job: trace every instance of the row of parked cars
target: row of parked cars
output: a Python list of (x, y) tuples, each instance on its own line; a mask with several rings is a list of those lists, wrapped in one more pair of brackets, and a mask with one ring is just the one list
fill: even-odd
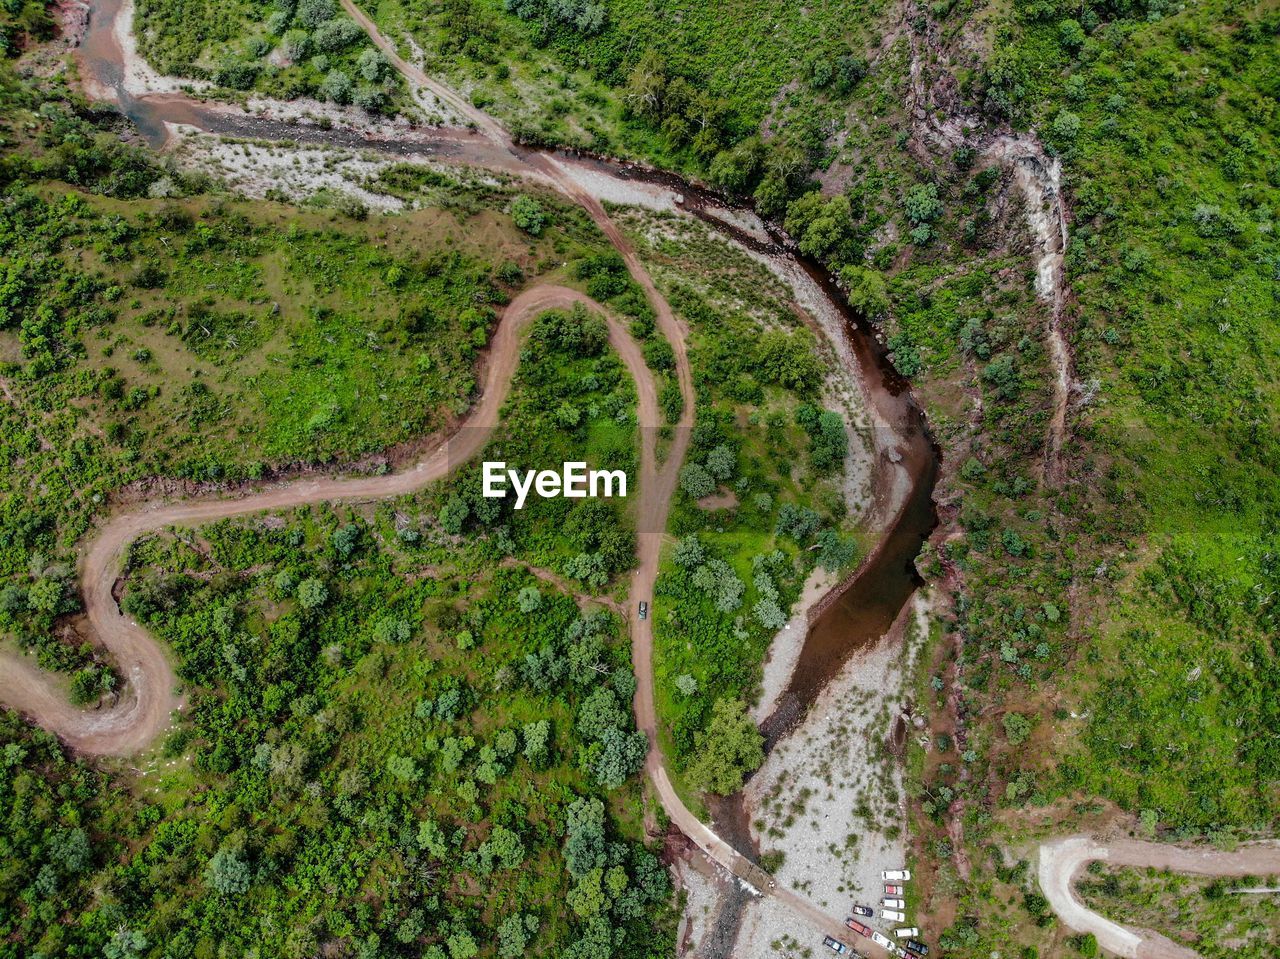
[[(919, 931), (917, 927), (900, 927), (893, 931), (898, 943), (851, 916), (845, 920), (846, 926), (863, 937), (868, 938), (882, 947), (891, 955), (905, 959), (925, 959), (929, 952), (928, 946), (918, 939)], [(880, 914), (882, 919), (900, 923), (905, 921), (904, 883), (911, 879), (910, 870), (890, 870), (882, 873), (885, 893), (882, 899)], [(824, 944), (835, 953), (842, 955), (851, 952), (846, 943), (827, 935), (824, 939)], [(875, 909), (855, 903), (851, 908), (855, 915), (867, 918), (874, 918)], [(853, 956), (861, 956), (854, 951)]]

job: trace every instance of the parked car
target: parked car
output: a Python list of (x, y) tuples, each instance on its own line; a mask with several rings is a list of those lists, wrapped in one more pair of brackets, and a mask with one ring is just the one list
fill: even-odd
[(640, 601), (638, 607), (639, 617), (641, 621), (647, 619), (648, 609), (648, 603), (645, 601)]
[(922, 957), (927, 955), (929, 951), (929, 947), (921, 941), (911, 937), (906, 944), (907, 948), (917, 953)]
[(848, 952), (848, 946), (842, 942), (829, 936), (825, 936), (823, 942), (825, 946), (837, 954), (844, 954)]
[(867, 926), (852, 918), (848, 918), (844, 921), (846, 926), (855, 932), (864, 937), (870, 938), (872, 934), (872, 930)]
[(901, 910), (905, 909), (905, 900), (898, 898), (884, 898), (882, 901), (882, 906), (894, 909)]
[(923, 959), (923, 957), (911, 949), (903, 949), (902, 952), (903, 959)]
[(889, 939), (877, 931), (873, 931), (871, 937), (874, 942), (888, 950), (892, 953), (896, 955), (898, 947)]
[(884, 886), (884, 894), (888, 896), (902, 896), (904, 893), (904, 886), (900, 884), (894, 884), (886, 883)]
[(869, 907), (857, 904), (852, 905), (852, 912), (856, 915), (870, 918), (874, 916), (874, 910)]
[(919, 935), (919, 930), (915, 927), (905, 927), (895, 930), (895, 936), (898, 938), (911, 938)]
[(905, 882), (910, 880), (911, 875), (909, 870), (890, 870), (882, 872), (882, 879), (887, 882)]
[(881, 915), (883, 919), (893, 922), (900, 922), (905, 921), (905, 913), (889, 909), (883, 909)]

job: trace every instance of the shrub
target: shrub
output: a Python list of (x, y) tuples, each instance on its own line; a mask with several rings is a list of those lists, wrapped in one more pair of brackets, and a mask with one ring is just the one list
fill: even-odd
[(337, 11), (334, 0), (301, 0), (298, 4), (295, 19), (303, 27), (313, 30), (334, 18)]
[(323, 99), (342, 104), (350, 102), (354, 87), (353, 81), (346, 73), (338, 69), (330, 69), (326, 75), (319, 88), (318, 92)]
[(544, 227), (546, 222), (546, 216), (540, 204), (530, 196), (520, 195), (512, 202), (511, 213), (515, 225), (520, 229), (533, 236), (539, 236)]

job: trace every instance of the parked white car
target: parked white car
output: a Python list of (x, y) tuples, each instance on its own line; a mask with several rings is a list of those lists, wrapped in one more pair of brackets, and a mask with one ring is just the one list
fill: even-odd
[(882, 877), (885, 882), (903, 882), (911, 880), (910, 870), (891, 870), (882, 872)]
[(873, 931), (871, 936), (872, 940), (892, 953), (896, 954), (897, 946), (889, 939), (878, 931)]
[(903, 910), (905, 909), (905, 900), (898, 898), (882, 898), (882, 906), (886, 907), (890, 909)]
[(917, 927), (903, 927), (895, 930), (895, 936), (898, 938), (913, 938), (919, 935), (919, 931)]
[(884, 909), (881, 913), (882, 918), (894, 922), (900, 922), (905, 921), (905, 913), (888, 909)]

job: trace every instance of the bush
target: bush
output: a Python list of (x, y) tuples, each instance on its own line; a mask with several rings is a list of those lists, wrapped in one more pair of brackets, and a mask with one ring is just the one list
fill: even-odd
[(326, 75), (319, 88), (318, 92), (323, 99), (340, 104), (350, 103), (354, 87), (353, 80), (344, 72), (337, 69), (330, 69)]
[(311, 42), (316, 50), (331, 53), (340, 51), (354, 43), (363, 36), (363, 31), (354, 22), (344, 19), (336, 19), (325, 22), (312, 33)]
[(520, 229), (533, 236), (539, 236), (544, 227), (546, 222), (546, 216), (540, 204), (532, 198), (526, 195), (519, 195), (512, 204), (511, 213), (515, 225)]

